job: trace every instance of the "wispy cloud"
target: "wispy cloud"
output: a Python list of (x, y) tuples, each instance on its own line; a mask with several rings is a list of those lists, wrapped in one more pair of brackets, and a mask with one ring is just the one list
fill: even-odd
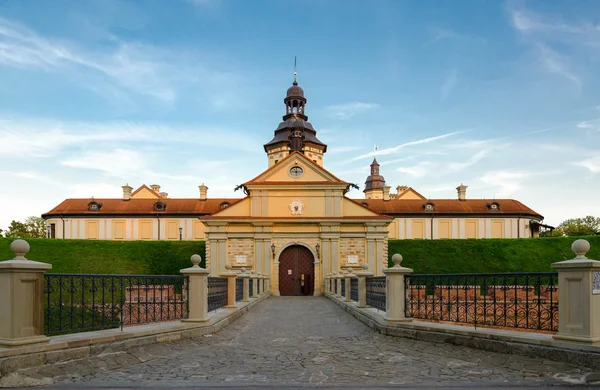
[(582, 82), (577, 74), (573, 72), (566, 58), (544, 44), (537, 44), (537, 47), (539, 55), (539, 59), (544, 69), (550, 72), (561, 76), (572, 82), (580, 89), (582, 85)]
[(533, 174), (529, 172), (519, 171), (508, 171), (500, 170), (485, 173), (480, 179), (480, 180), (488, 185), (493, 187), (497, 190), (495, 194), (496, 197), (504, 197), (509, 196), (521, 189), (524, 181)]
[(431, 28), (431, 33), (432, 37), (426, 44), (426, 46), (432, 45), (442, 41), (449, 40), (465, 40), (470, 41), (481, 44), (487, 44), (487, 39), (482, 37), (469, 35), (469, 34), (460, 33), (452, 29), (448, 28), (436, 27)]
[(595, 173), (600, 173), (600, 155), (598, 156), (592, 157), (584, 160), (572, 163), (572, 165), (579, 166), (588, 169), (590, 172)]
[(490, 152), (487, 150), (482, 150), (477, 153), (469, 158), (465, 162), (459, 163), (454, 162), (449, 164), (448, 167), (451, 171), (455, 171), (456, 172), (461, 171), (477, 163), (483, 159)]
[(332, 105), (325, 108), (329, 116), (342, 120), (348, 119), (358, 114), (378, 107), (378, 105), (373, 103), (353, 102), (337, 105)]
[(415, 165), (406, 167), (399, 167), (395, 169), (399, 172), (404, 173), (414, 177), (423, 177), (429, 172), (433, 165), (433, 163), (429, 162), (422, 162)]
[(446, 78), (441, 88), (441, 94), (443, 99), (446, 99), (458, 83), (459, 79), (458, 78), (458, 70), (454, 68)]
[(447, 138), (459, 134), (467, 132), (465, 131), (458, 131), (454, 132), (448, 133), (437, 136), (425, 138), (420, 140), (412, 141), (389, 148), (379, 150), (363, 154), (349, 160), (349, 162), (357, 161), (363, 159), (377, 155), (377, 156), (393, 154), (402, 149), (412, 146), (424, 144), (433, 142)]
[(581, 129), (591, 130), (600, 131), (600, 119), (597, 119), (593, 120), (583, 121), (577, 124), (577, 127)]

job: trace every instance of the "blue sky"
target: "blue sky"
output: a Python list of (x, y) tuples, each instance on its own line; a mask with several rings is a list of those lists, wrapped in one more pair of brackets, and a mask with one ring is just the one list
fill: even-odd
[[(308, 99), (306, 111), (321, 140), (329, 145), (324, 166), (345, 180), (364, 185), (375, 144), (379, 146), (378, 158), (388, 186), (408, 185), (430, 198), (456, 198), (456, 185), (468, 184), (468, 198), (517, 198), (546, 217), (546, 223), (557, 224), (565, 218), (600, 214), (600, 89), (600, 1), (520, 1), (510, 2), (476, 1), (240, 1), (214, 0), (130, 1), (0, 1), (0, 228), (6, 227), (11, 220), (44, 213), (67, 197), (121, 197), (121, 185), (159, 184), (172, 197), (197, 197), (199, 184), (207, 183), (210, 197), (239, 197), (232, 189), (265, 169), (267, 162), (262, 145), (270, 140), (284, 112), (283, 97), (292, 80), (294, 55), (298, 57), (298, 80)], [(358, 199), (363, 193), (354, 190), (349, 195)]]

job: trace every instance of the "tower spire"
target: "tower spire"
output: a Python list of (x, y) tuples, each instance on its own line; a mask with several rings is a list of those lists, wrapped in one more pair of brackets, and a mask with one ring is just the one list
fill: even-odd
[(293, 84), (296, 85), (297, 85), (297, 79), (296, 81), (297, 73), (297, 58), (295, 55), (294, 62), (294, 80)]

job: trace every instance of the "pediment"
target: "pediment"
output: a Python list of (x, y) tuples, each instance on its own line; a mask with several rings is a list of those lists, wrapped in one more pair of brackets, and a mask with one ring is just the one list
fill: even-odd
[(142, 185), (132, 193), (131, 199), (157, 199), (161, 196), (146, 185)]
[(425, 200), (426, 198), (418, 192), (411, 187), (410, 187), (408, 188), (407, 188), (396, 196), (396, 199), (400, 199), (413, 200), (420, 199)]
[(345, 182), (341, 180), (327, 170), (315, 163), (299, 152), (294, 152), (259, 175), (245, 184), (247, 185), (256, 184), (276, 184), (281, 183), (292, 184), (295, 182), (304, 184), (313, 183), (327, 183), (344, 184)]

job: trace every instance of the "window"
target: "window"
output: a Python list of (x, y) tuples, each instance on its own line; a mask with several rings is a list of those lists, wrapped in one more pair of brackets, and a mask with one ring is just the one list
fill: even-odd
[(99, 203), (95, 201), (90, 201), (92, 202), (88, 203), (88, 211), (96, 212), (100, 211), (101, 207), (102, 207), (102, 203)]
[(156, 212), (161, 212), (166, 210), (166, 204), (163, 202), (159, 201), (155, 203), (154, 204), (153, 210)]
[(487, 208), (491, 211), (499, 211), (500, 207), (499, 203), (495, 201), (494, 202), (486, 204)]
[(55, 223), (51, 223), (50, 226), (50, 237), (48, 238), (56, 238), (56, 225)]
[(424, 210), (428, 212), (432, 212), (435, 211), (435, 206), (432, 202), (428, 202), (423, 205)]
[(303, 175), (303, 168), (299, 166), (293, 166), (290, 170), (289, 172), (290, 176), (295, 177), (299, 177)]
[(220, 209), (224, 209), (228, 207), (229, 207), (230, 204), (227, 202), (222, 202), (220, 205)]

